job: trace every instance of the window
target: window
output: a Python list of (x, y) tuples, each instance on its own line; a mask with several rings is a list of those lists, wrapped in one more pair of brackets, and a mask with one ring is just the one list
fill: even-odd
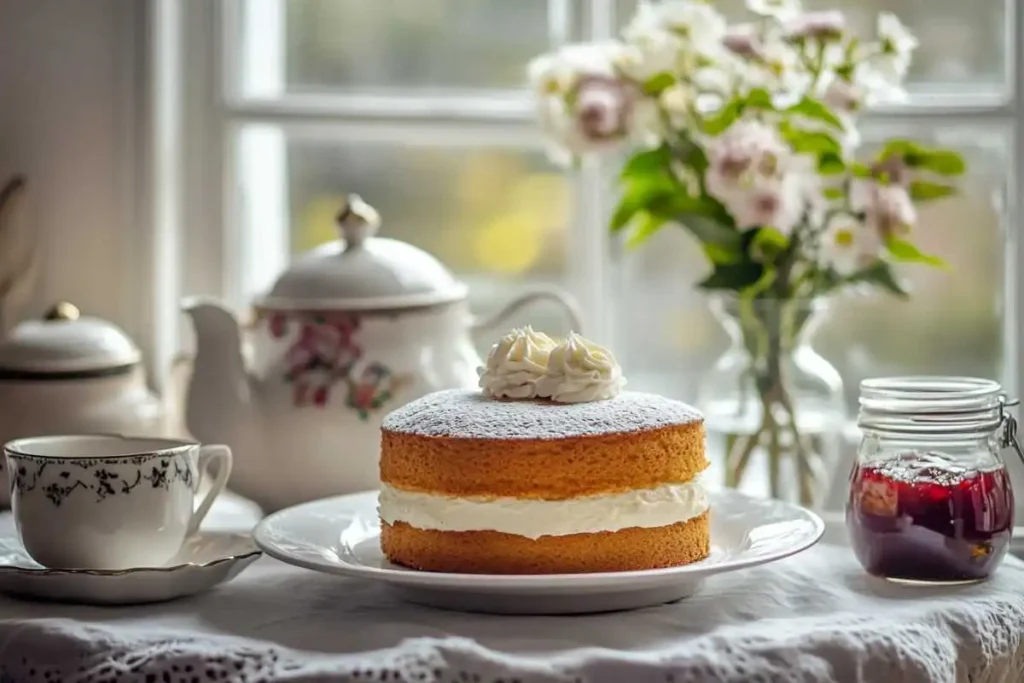
[[(634, 253), (625, 253), (605, 229), (614, 165), (589, 164), (569, 177), (546, 162), (527, 94), (520, 89), (527, 60), (558, 42), (604, 38), (615, 34), (634, 11), (635, 0), (266, 0), (235, 0), (227, 3), (192, 3), (183, 24), (187, 74), (215, 73), (210, 97), (194, 93), (185, 126), (191, 150), (212, 162), (201, 210), (189, 235), (185, 283), (217, 291), (240, 309), (285, 267), (290, 256), (335, 237), (332, 217), (344, 193), (357, 192), (382, 212), (385, 234), (413, 243), (437, 255), (471, 285), (473, 309), (486, 314), (530, 284), (561, 285), (579, 298), (591, 333), (615, 347), (633, 387), (691, 399), (701, 371), (723, 349), (724, 336), (694, 284), (706, 265), (683, 231), (665, 231)], [(920, 227), (922, 245), (951, 262), (951, 272), (907, 269), (915, 294), (908, 304), (877, 295), (841, 304), (820, 331), (816, 346), (843, 374), (851, 404), (862, 376), (883, 373), (962, 373), (999, 378), (1016, 388), (1018, 238), (1015, 225), (1016, 168), (1022, 147), (1019, 55), (1020, 2), (937, 0), (807, 0), (810, 7), (845, 6), (852, 22), (868, 22), (879, 10), (896, 10), (920, 38), (907, 105), (872, 113), (865, 129), (869, 140), (903, 132), (957, 146), (971, 163), (963, 194), (929, 207)], [(527, 313), (534, 322), (557, 333), (566, 330), (557, 310), (540, 308)], [(741, 0), (720, 0), (723, 7), (741, 7)]]

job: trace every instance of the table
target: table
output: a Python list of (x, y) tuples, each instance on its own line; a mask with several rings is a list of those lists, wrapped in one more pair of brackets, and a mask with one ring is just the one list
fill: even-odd
[[(694, 681), (922, 681), (1017, 681), (1024, 669), (1024, 562), (1011, 557), (989, 583), (953, 589), (901, 588), (867, 578), (845, 546), (822, 544), (802, 554), (773, 564), (711, 579), (701, 594), (679, 603), (632, 612), (570, 617), (504, 617), (440, 611), (401, 603), (379, 585), (313, 574), (264, 557), (233, 581), (207, 594), (160, 605), (106, 608), (23, 602), (0, 596), (0, 681), (128, 682), (135, 681), (288, 681), (384, 681), (485, 683), (655, 683)], [(230, 525), (215, 511), (210, 520), (222, 528)], [(0, 515), (0, 530), (9, 528), (10, 520)], [(228, 522), (245, 526), (243, 514)]]

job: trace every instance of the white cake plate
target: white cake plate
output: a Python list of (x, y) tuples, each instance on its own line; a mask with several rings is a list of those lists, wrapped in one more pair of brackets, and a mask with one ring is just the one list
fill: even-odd
[(704, 560), (685, 566), (654, 570), (585, 574), (533, 575), (477, 575), (418, 571), (389, 563), (381, 553), (375, 491), (324, 499), (283, 510), (264, 519), (253, 532), (256, 543), (268, 555), (286, 563), (324, 573), (380, 581), (407, 601), (446, 609), (507, 614), (570, 614), (632, 609), (675, 601), (696, 593), (707, 577), (774, 561), (809, 548), (821, 537), (824, 526), (821, 518), (807, 510), (784, 502), (754, 498), (732, 490), (711, 492), (711, 555)]

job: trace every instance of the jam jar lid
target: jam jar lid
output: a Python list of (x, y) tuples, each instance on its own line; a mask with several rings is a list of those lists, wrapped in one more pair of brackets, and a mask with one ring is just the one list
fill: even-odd
[(864, 379), (860, 385), (858, 425), (865, 428), (904, 433), (946, 433), (953, 434), (998, 429), (1004, 421), (1004, 410), (1009, 404), (1002, 386), (994, 380), (970, 377), (944, 376), (907, 376)]
[(428, 253), (403, 241), (375, 236), (382, 222), (377, 211), (353, 193), (347, 197), (337, 217), (341, 239), (323, 245), (297, 258), (277, 280), (267, 295), (255, 303), (258, 309), (359, 310), (392, 309), (429, 306), (465, 299), (468, 290), (440, 261)]
[(141, 354), (134, 342), (119, 327), (103, 319), (81, 315), (75, 306), (65, 301), (52, 307), (42, 319), (26, 320), (14, 327), (6, 338), (0, 341), (0, 379), (67, 378), (100, 376), (124, 371), (140, 363)]

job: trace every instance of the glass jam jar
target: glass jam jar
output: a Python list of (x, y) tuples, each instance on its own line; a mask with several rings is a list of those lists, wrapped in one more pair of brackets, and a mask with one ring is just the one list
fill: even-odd
[(895, 581), (925, 583), (964, 583), (985, 580), (998, 566), (1007, 552), (1014, 524), (1014, 495), (1001, 451), (1011, 446), (1024, 461), (1024, 456), (1016, 439), (1016, 420), (1004, 410), (1009, 405), (1000, 385), (990, 380), (955, 377), (900, 377), (864, 380), (861, 384), (858, 423), (863, 435), (851, 475), (845, 522), (856, 557), (870, 574)]

